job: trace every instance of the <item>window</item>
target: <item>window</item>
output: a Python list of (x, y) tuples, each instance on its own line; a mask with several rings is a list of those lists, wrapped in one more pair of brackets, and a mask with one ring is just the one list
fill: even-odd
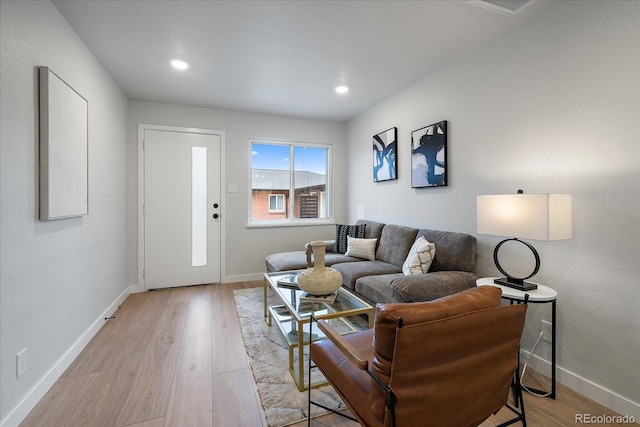
[(331, 217), (328, 179), (330, 167), (330, 146), (326, 145), (295, 143), (276, 141), (251, 140), (251, 189), (250, 222), (257, 223), (271, 222), (279, 224), (320, 220), (327, 220)]
[(269, 212), (272, 213), (281, 213), (285, 211), (284, 202), (284, 198), (285, 200), (284, 194), (270, 194), (269, 197)]

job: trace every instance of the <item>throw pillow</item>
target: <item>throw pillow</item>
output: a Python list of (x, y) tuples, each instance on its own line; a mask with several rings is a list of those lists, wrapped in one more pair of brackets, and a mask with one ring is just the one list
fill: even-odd
[(355, 225), (348, 225), (336, 224), (336, 242), (334, 248), (334, 252), (344, 254), (347, 249), (347, 236), (358, 238), (365, 238), (365, 224)]
[(347, 250), (345, 255), (359, 258), (363, 258), (371, 261), (375, 260), (375, 253), (377, 238), (369, 239), (354, 238), (350, 236), (347, 236)]
[(428, 241), (422, 236), (416, 240), (412, 246), (404, 263), (402, 269), (404, 275), (414, 275), (427, 273), (435, 256), (435, 250), (436, 252), (435, 244)]

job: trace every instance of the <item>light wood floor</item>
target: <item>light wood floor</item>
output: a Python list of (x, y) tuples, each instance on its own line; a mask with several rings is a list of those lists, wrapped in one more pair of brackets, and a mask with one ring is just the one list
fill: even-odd
[[(233, 295), (233, 289), (261, 286), (262, 281), (177, 288), (130, 295), (115, 314), (115, 318), (106, 321), (104, 326), (20, 426), (62, 426), (208, 427), (260, 427), (267, 426), (257, 393), (244, 347)], [(558, 384), (557, 400), (524, 394), (529, 426), (575, 426), (575, 414), (615, 414), (606, 408)], [(313, 420), (314, 427), (357, 426), (354, 422), (332, 415)], [(488, 426), (507, 418), (510, 413), (504, 409), (481, 426)], [(306, 422), (301, 422), (294, 427), (306, 426)]]

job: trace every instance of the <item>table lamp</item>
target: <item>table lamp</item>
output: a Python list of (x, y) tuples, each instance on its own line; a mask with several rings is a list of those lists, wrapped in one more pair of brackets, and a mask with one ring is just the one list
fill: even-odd
[[(519, 239), (528, 239), (546, 241), (571, 239), (572, 226), (571, 217), (571, 194), (523, 194), (522, 190), (518, 190), (518, 194), (494, 195), (477, 195), (477, 233), (510, 237), (497, 244), (494, 250), (493, 256), (495, 264), (499, 271), (507, 277), (495, 278), (495, 283), (524, 291), (536, 289), (537, 285), (524, 281), (534, 276), (538, 272), (540, 265), (539, 254), (532, 245)], [(535, 258), (535, 266), (533, 272), (525, 277), (516, 277), (505, 271), (499, 263), (498, 254), (500, 248), (506, 241), (516, 241), (522, 243), (532, 251)]]

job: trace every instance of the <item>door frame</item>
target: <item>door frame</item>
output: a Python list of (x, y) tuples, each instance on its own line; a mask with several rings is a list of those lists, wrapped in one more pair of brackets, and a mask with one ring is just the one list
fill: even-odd
[(226, 135), (225, 131), (209, 129), (150, 124), (138, 123), (137, 160), (138, 179), (137, 188), (137, 226), (138, 230), (137, 241), (137, 276), (138, 290), (142, 292), (147, 290), (144, 277), (145, 257), (145, 221), (144, 212), (145, 190), (144, 139), (146, 130), (215, 135), (220, 136), (220, 228), (220, 273), (221, 283), (225, 281), (226, 273), (225, 265), (226, 253), (225, 249), (226, 245), (226, 170), (225, 151)]

